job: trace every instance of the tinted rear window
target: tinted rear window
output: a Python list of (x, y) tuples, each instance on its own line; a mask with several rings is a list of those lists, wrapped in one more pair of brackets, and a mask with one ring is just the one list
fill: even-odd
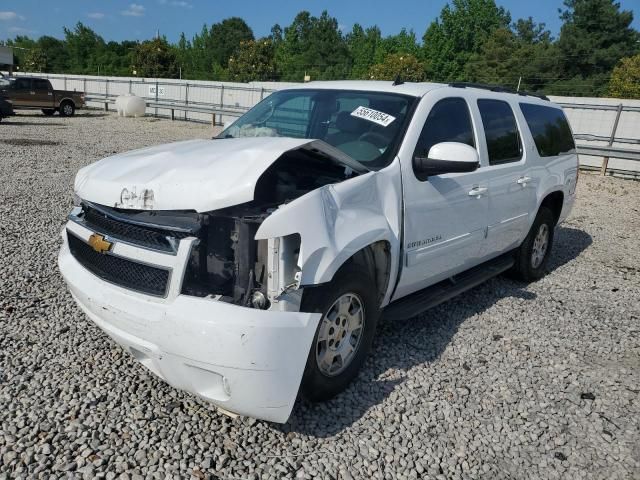
[(562, 110), (555, 108), (532, 104), (520, 103), (520, 107), (531, 132), (540, 157), (548, 157), (555, 156), (575, 150), (575, 146), (569, 125)]
[(493, 165), (517, 161), (522, 158), (522, 149), (518, 127), (512, 109), (508, 103), (500, 100), (480, 99), (477, 101), (485, 133), (488, 151), (490, 165)]

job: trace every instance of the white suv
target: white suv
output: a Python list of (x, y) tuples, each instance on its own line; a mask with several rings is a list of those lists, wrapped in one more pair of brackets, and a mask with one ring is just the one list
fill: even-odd
[(544, 98), (477, 85), (343, 81), (311, 83), (272, 94), (213, 139), (187, 141), (137, 150), (107, 158), (79, 170), (74, 187), (78, 202), (65, 226), (58, 264), (75, 300), (94, 322), (149, 369), (174, 386), (193, 393), (230, 412), (283, 423), (288, 419), (298, 392), (312, 400), (328, 399), (343, 390), (358, 373), (368, 352), (381, 314), (390, 321), (412, 316), (508, 269), (526, 282), (542, 277), (550, 254), (555, 226), (567, 216), (575, 198), (578, 162), (571, 131), (561, 108)]

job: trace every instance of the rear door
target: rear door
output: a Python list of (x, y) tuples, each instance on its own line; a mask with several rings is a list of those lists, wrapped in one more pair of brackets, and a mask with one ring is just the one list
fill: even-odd
[[(426, 287), (476, 265), (485, 237), (488, 207), (488, 178), (482, 167), (474, 172), (444, 174), (422, 178), (413, 169), (413, 157), (426, 156), (433, 145), (442, 142), (455, 142), (464, 143), (477, 148), (478, 144), (477, 129), (465, 98), (451, 95), (450, 89), (440, 92), (436, 90), (427, 95), (419, 105), (400, 152), (404, 194), (404, 236), (403, 265), (394, 298), (398, 298)], [(417, 140), (410, 141), (417, 136)]]
[(14, 107), (29, 107), (32, 105), (31, 84), (31, 79), (27, 78), (18, 78), (12, 82), (12, 86), (9, 92), (11, 98), (13, 102)]
[(32, 84), (32, 92), (34, 92), (32, 98), (33, 106), (37, 107), (48, 108), (54, 108), (54, 99), (53, 90), (49, 81), (45, 79), (33, 79)]
[(517, 246), (527, 234), (531, 215), (536, 203), (536, 190), (539, 180), (531, 171), (530, 153), (524, 147), (516, 114), (510, 103), (502, 99), (494, 98), (478, 98), (476, 104), (483, 127), (484, 133), (482, 140), (487, 143), (484, 152), (489, 178), (489, 205), (487, 238), (482, 256), (494, 256)]

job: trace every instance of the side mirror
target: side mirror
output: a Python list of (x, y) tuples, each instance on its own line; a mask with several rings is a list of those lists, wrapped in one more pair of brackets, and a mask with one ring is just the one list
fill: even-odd
[(479, 166), (479, 157), (476, 149), (466, 144), (455, 142), (442, 142), (432, 146), (428, 154), (428, 158), (415, 156), (413, 160), (414, 171), (421, 177), (425, 177), (448, 173), (459, 173), (475, 171)]

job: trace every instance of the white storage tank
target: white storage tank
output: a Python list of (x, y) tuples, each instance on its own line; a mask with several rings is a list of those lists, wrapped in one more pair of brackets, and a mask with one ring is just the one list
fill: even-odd
[(146, 108), (146, 104), (144, 99), (133, 94), (126, 94), (117, 97), (115, 101), (115, 106), (119, 116), (130, 117), (137, 117), (145, 115)]

